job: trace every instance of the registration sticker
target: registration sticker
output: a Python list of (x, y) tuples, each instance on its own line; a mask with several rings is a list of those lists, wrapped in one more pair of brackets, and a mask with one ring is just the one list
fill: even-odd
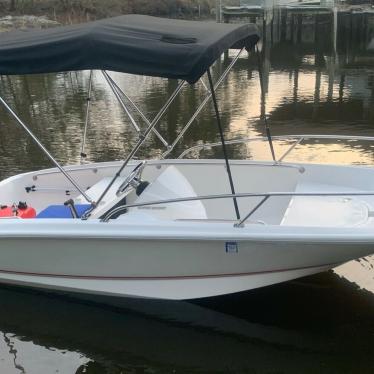
[(225, 243), (225, 247), (226, 253), (238, 253), (238, 243), (233, 241), (230, 241)]

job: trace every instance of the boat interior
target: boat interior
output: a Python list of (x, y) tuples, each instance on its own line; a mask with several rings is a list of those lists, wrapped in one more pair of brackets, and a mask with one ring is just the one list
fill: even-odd
[[(319, 226), (349, 227), (374, 224), (374, 196), (358, 196), (353, 194), (362, 191), (368, 191), (374, 188), (373, 171), (369, 168), (361, 167), (318, 165), (276, 164), (269, 162), (230, 161), (236, 193), (260, 195), (237, 198), (241, 219), (249, 215), (244, 224), (249, 225)], [(210, 222), (238, 222), (235, 212), (232, 197), (220, 198), (212, 198), (216, 195), (231, 194), (224, 160), (156, 160), (143, 163), (140, 173), (135, 176), (137, 183), (123, 188), (132, 172), (141, 162), (133, 160), (111, 186), (103, 198), (87, 218), (92, 219), (102, 219), (119, 207), (125, 207), (115, 214), (110, 219), (124, 219), (130, 222), (160, 220)], [(18, 175), (0, 182), (0, 192), (2, 209), (24, 201), (28, 207), (35, 209), (35, 216), (29, 218), (80, 218), (92, 205), (75, 189), (58, 169), (47, 169)], [(109, 185), (121, 162), (110, 162), (69, 167), (65, 169), (79, 184), (92, 201), (99, 201), (100, 197)], [(292, 196), (292, 193), (299, 194), (306, 193), (341, 193), (337, 196)], [(271, 196), (263, 202), (263, 191), (271, 193), (291, 193), (286, 196)], [(75, 217), (67, 201), (71, 201), (79, 217)], [(21, 218), (17, 213), (4, 218)], [(165, 200), (178, 200), (166, 204)], [(149, 204), (158, 200), (164, 203)]]

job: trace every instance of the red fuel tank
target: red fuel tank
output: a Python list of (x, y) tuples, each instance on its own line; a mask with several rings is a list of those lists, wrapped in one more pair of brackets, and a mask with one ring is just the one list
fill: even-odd
[(20, 202), (18, 205), (8, 206), (1, 206), (0, 209), (0, 218), (11, 217), (16, 216), (23, 219), (30, 218), (35, 218), (36, 216), (36, 212), (34, 208), (30, 207), (25, 203)]

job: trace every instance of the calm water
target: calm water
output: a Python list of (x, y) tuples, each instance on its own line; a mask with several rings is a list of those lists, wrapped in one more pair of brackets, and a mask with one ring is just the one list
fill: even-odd
[[(191, 372), (266, 373), (374, 373), (374, 259), (368, 258), (347, 264), (332, 272), (250, 292), (191, 303), (138, 301), (88, 300), (2, 287), (0, 291), (0, 373), (187, 373)], [(335, 29), (330, 16), (308, 16), (291, 19), (287, 26), (275, 22), (266, 29), (266, 41), (262, 48), (267, 103), (261, 102), (256, 58), (243, 55), (229, 77), (222, 85), (218, 94), (227, 139), (263, 135), (262, 113), (266, 110), (274, 135), (294, 133), (374, 135), (374, 17), (358, 15), (339, 15)], [(70, 164), (79, 162), (89, 73), (82, 73), (0, 78), (1, 93), (61, 163)], [(136, 140), (136, 135), (100, 73), (95, 71), (91, 117), (86, 146), (89, 161), (103, 161), (123, 158)], [(21, 172), (50, 166), (49, 162), (1, 108), (0, 115), (0, 174), (2, 178)], [(374, 164), (374, 151), (370, 142), (327, 142), (307, 141), (289, 156), (289, 160), (299, 161), (368, 164)], [(167, 80), (111, 74), (151, 119), (175, 87), (175, 83)], [(170, 144), (204, 96), (204, 87), (200, 84), (193, 88), (187, 87), (157, 128)], [(177, 156), (186, 148), (204, 140), (217, 141), (218, 135), (210, 105), (200, 115), (171, 156)], [(269, 159), (268, 147), (263, 142), (230, 147), (230, 156), (238, 158)], [(138, 157), (158, 157), (164, 150), (160, 141), (152, 136)], [(236, 53), (232, 52), (214, 67), (215, 76), (222, 70)], [(221, 157), (219, 147), (192, 156)], [(288, 144), (278, 142), (275, 147), (278, 156), (287, 148)]]

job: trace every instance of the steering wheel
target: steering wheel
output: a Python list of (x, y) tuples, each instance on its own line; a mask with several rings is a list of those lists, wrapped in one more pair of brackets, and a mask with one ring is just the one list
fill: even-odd
[(117, 190), (116, 195), (119, 196), (129, 191), (130, 188), (136, 188), (139, 183), (139, 179), (141, 178), (141, 174), (146, 164), (146, 161), (141, 161), (140, 163), (136, 165), (134, 169), (131, 172), (126, 178)]

